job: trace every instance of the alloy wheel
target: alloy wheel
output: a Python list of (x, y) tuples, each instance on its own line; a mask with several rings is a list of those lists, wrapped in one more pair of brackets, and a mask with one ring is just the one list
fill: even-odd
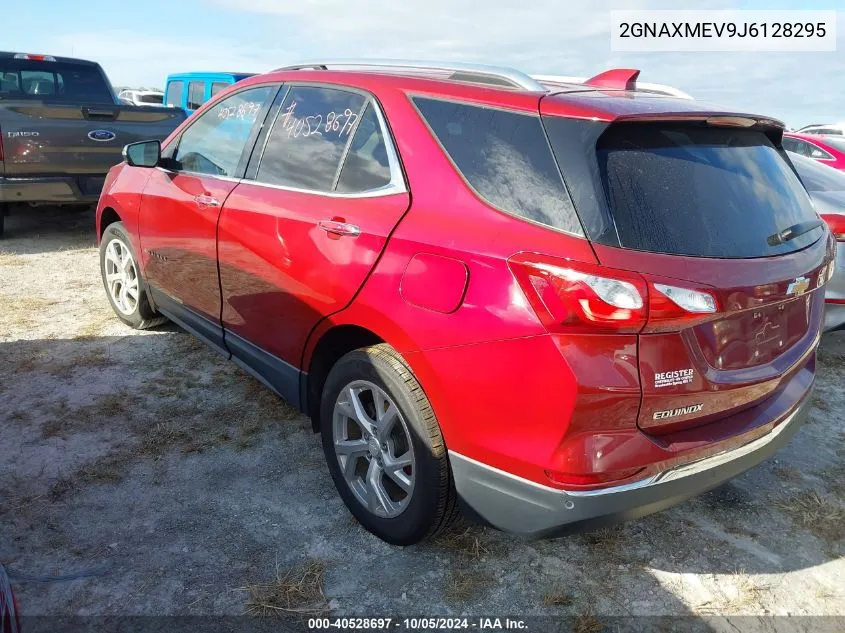
[(334, 406), (333, 421), (333, 444), (343, 478), (359, 502), (375, 515), (384, 518), (394, 518), (406, 509), (412, 497), (416, 470), (413, 447), (407, 424), (397, 406), (384, 390), (371, 382), (361, 380), (352, 382), (342, 389)]
[(132, 315), (137, 307), (139, 296), (139, 281), (136, 264), (132, 255), (127, 245), (119, 239), (112, 239), (107, 246), (105, 254), (105, 276), (107, 288), (112, 301), (116, 308), (125, 315)]

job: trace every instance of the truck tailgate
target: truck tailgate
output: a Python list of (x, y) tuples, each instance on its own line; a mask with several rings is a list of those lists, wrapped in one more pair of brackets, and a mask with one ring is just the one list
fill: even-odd
[(135, 141), (151, 139), (163, 139), (186, 118), (182, 109), (148, 106), (89, 105), (85, 106), (20, 101), (14, 102), (2, 101), (0, 105), (0, 129), (3, 139), (5, 178), (63, 175), (104, 175), (110, 167), (121, 161), (121, 151), (124, 145)]

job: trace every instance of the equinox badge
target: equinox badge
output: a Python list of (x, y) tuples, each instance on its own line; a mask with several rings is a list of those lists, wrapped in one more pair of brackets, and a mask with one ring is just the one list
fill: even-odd
[(673, 409), (674, 410), (658, 411), (654, 412), (653, 417), (654, 420), (658, 420), (700, 412), (703, 408), (703, 404), (690, 405), (690, 406)]

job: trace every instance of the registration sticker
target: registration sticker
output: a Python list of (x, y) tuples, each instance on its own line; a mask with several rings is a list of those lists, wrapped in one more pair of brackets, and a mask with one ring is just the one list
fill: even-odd
[(655, 373), (654, 380), (654, 388), (660, 388), (681, 385), (692, 383), (695, 373), (693, 369), (683, 369), (679, 370)]

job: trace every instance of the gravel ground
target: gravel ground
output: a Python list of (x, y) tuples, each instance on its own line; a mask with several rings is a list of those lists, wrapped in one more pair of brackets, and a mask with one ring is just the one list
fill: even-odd
[[(311, 612), (347, 614), (508, 614), (574, 616), (587, 632), (614, 615), (845, 615), (845, 395), (845, 332), (823, 338), (815, 403), (810, 423), (775, 457), (722, 488), (663, 513), (616, 528), (554, 540), (530, 542), (466, 523), (434, 542), (411, 548), (390, 547), (356, 525), (336, 494), (309, 422), (239, 369), (173, 325), (141, 333), (126, 328), (112, 314), (100, 283), (91, 212), (39, 210), (7, 220), (7, 238), (0, 243), (0, 430), (0, 561), (12, 572), (22, 612), (29, 615), (220, 614)], [(752, 628), (753, 619), (743, 619), (743, 631)]]

